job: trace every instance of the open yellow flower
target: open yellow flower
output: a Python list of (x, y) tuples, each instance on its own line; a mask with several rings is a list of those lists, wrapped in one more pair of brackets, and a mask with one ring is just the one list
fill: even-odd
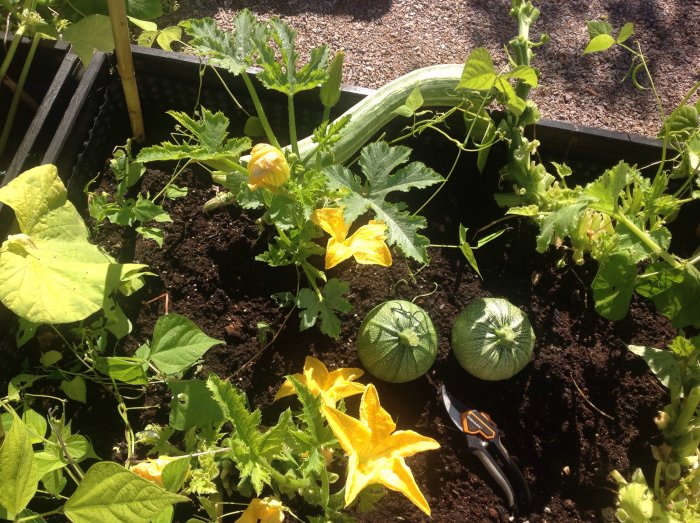
[(251, 152), (251, 156), (247, 166), (249, 178), (249, 186), (253, 191), (261, 187), (273, 190), (282, 185), (289, 179), (290, 172), (288, 164), (282, 151), (271, 145), (262, 143), (254, 146)]
[(375, 386), (369, 383), (362, 397), (360, 408), (360, 420), (356, 419), (332, 407), (323, 406), (322, 410), (340, 444), (349, 457), (347, 481), (345, 487), (345, 502), (347, 507), (365, 487), (371, 484), (380, 483), (389, 489), (403, 493), (406, 497), (429, 516), (430, 509), (426, 500), (420, 491), (410, 470), (403, 459), (419, 452), (440, 448), (438, 442), (431, 438), (423, 436), (413, 431), (394, 431), (396, 426), (387, 411), (381, 407)]
[(285, 518), (283, 510), (285, 506), (278, 500), (271, 497), (267, 497), (262, 499), (258, 498), (254, 498), (242, 514), (236, 521), (236, 523), (281, 523)]
[[(352, 381), (363, 375), (364, 371), (358, 368), (342, 368), (329, 372), (326, 366), (316, 358), (307, 355), (304, 365), (303, 374), (294, 374), (293, 377), (305, 385), (315, 397), (320, 394), (324, 405), (334, 407), (340, 399), (364, 392), (365, 385)], [(274, 400), (287, 396), (295, 394), (295, 390), (290, 380), (286, 380), (277, 393)]]
[(379, 221), (370, 220), (368, 224), (360, 227), (349, 237), (347, 237), (348, 229), (344, 220), (342, 208), (323, 208), (315, 211), (312, 215), (312, 220), (331, 236), (326, 247), (325, 269), (330, 269), (345, 260), (353, 256), (358, 264), (376, 264), (387, 267), (392, 264), (391, 254), (385, 242), (387, 225)]
[(165, 466), (176, 458), (167, 456), (162, 456), (156, 459), (149, 459), (146, 461), (142, 462), (130, 467), (131, 471), (145, 479), (149, 480), (163, 487), (162, 472)]

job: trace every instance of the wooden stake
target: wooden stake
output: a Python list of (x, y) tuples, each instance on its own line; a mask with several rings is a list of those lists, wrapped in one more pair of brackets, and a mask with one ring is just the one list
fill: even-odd
[(131, 50), (127, 16), (126, 13), (125, 0), (108, 0), (108, 6), (115, 46), (115, 52), (117, 59), (117, 66), (124, 93), (134, 140), (138, 142), (142, 141), (145, 135), (143, 119), (137, 85)]

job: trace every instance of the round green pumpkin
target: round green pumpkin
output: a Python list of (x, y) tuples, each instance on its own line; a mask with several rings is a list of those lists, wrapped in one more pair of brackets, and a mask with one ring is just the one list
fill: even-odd
[(357, 340), (358, 351), (360, 360), (369, 373), (382, 380), (394, 383), (401, 383), (413, 380), (425, 374), (432, 365), (437, 355), (437, 338), (434, 326), (427, 313), (420, 307), (410, 302), (401, 300), (392, 300), (381, 304), (370, 311), (364, 319), (359, 329)]
[(497, 298), (482, 298), (472, 301), (457, 317), (453, 326), (451, 341), (453, 350), (457, 359), (463, 368), (480, 379), (492, 381), (508, 379), (522, 370), (531, 359), (535, 340), (534, 332), (526, 315), (518, 308), (505, 299)]

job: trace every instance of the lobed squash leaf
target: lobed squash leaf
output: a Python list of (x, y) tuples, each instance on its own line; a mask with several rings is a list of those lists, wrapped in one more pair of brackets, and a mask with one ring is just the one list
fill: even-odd
[(281, 57), (281, 61), (278, 61), (275, 49), (269, 44), (267, 36), (263, 38), (261, 33), (255, 34), (254, 41), (258, 51), (260, 59), (258, 65), (263, 68), (256, 77), (268, 88), (279, 91), (291, 96), (301, 91), (312, 89), (325, 82), (328, 77), (327, 66), (329, 55), (329, 49), (325, 45), (312, 49), (307, 63), (297, 70), (297, 64), (299, 57), (295, 46), (296, 32), (287, 24), (278, 18), (273, 18), (270, 22), (271, 27), (270, 34)]
[(320, 326), (321, 332), (332, 338), (340, 337), (341, 323), (336, 313), (348, 313), (352, 307), (350, 303), (344, 296), (349, 290), (349, 283), (333, 278), (326, 283), (321, 292), (321, 296), (309, 288), (301, 289), (295, 302), (300, 311), (300, 330), (305, 330), (314, 326), (316, 321), (320, 319)]
[(211, 374), (207, 381), (207, 387), (222, 411), (226, 419), (232, 423), (234, 430), (229, 440), (230, 456), (235, 462), (240, 474), (241, 482), (249, 479), (258, 496), (266, 485), (271, 485), (270, 461), (280, 450), (279, 443), (283, 441), (291, 420), (291, 413), (282, 414), (277, 426), (264, 433), (260, 430), (261, 416), (260, 410), (256, 409), (251, 412), (248, 408), (245, 393), (236, 388), (228, 382), (221, 380), (218, 376)]
[(265, 33), (265, 27), (257, 23), (253, 14), (249, 10), (245, 9), (238, 13), (233, 23), (233, 31), (227, 32), (218, 28), (215, 21), (211, 18), (193, 19), (180, 22), (180, 25), (191, 39), (188, 43), (197, 54), (208, 57), (213, 65), (221, 67), (236, 75), (244, 73), (248, 66), (252, 64), (252, 58), (255, 48), (253, 41), (262, 38)]
[(369, 210), (375, 214), (376, 218), (387, 225), (387, 244), (396, 246), (407, 256), (423, 263), (427, 263), (427, 253), (428, 239), (417, 232), (426, 225), (424, 217), (410, 214), (402, 203), (396, 204), (385, 201), (386, 197), (394, 192), (406, 192), (415, 188), (425, 188), (440, 182), (444, 179), (433, 170), (420, 162), (411, 162), (404, 166), (408, 161), (411, 149), (401, 146), (392, 147), (384, 142), (375, 142), (363, 148), (360, 154), (359, 164), (366, 178), (365, 184), (347, 168), (339, 165), (333, 165), (325, 170), (329, 188), (338, 190), (345, 194), (341, 202), (343, 206), (346, 223), (351, 223), (362, 214)]
[(166, 142), (142, 149), (137, 157), (137, 161), (143, 163), (158, 161), (188, 160), (197, 163), (203, 163), (215, 169), (231, 170), (226, 168), (232, 163), (237, 163), (241, 154), (251, 148), (250, 138), (228, 138), (230, 120), (221, 112), (212, 112), (203, 107), (197, 119), (183, 112), (175, 111), (168, 111), (169, 115), (175, 119), (185, 137), (184, 142), (180, 143)]

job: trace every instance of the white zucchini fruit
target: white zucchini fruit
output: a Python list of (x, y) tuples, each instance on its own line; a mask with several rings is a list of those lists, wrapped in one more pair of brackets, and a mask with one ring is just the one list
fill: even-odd
[(459, 314), (454, 322), (451, 339), (453, 351), (461, 366), (471, 374), (483, 380), (493, 381), (509, 379), (523, 369), (532, 358), (535, 339), (535, 335), (527, 316), (518, 308), (505, 299), (499, 298), (480, 298), (473, 301)]
[(425, 374), (435, 361), (437, 354), (437, 335), (433, 324), (425, 310), (411, 302), (400, 300), (392, 300), (381, 304), (371, 310), (364, 319), (358, 331), (357, 344), (359, 357), (363, 365), (370, 374), (382, 380), (393, 383), (401, 383), (411, 381)]

